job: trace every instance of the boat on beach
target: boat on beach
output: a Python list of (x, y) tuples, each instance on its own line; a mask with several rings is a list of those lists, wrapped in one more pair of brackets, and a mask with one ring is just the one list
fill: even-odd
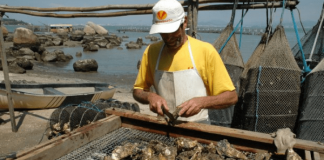
[[(53, 83), (51, 84), (11, 84), (12, 100), (14, 109), (42, 109), (55, 108), (66, 105), (71, 104), (79, 104), (84, 101), (89, 101), (93, 102), (97, 100), (102, 99), (106, 100), (112, 98), (115, 92), (115, 88), (111, 87), (106, 83), (84, 83), (62, 84)], [(4, 84), (0, 82), (0, 109), (8, 109), (8, 101), (6, 89)]]

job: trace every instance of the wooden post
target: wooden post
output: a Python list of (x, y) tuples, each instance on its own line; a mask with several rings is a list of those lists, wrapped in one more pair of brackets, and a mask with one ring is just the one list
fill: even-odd
[(188, 15), (187, 14), (188, 22), (188, 29), (189, 27), (188, 35), (192, 36), (192, 37), (196, 38), (197, 28), (197, 23), (198, 11), (198, 7), (199, 1), (197, 0), (188, 0), (188, 11), (187, 9)]
[[(1, 51), (0, 49), (1, 54), (1, 58), (3, 71), (5, 83), (7, 94), (8, 104), (10, 115), (11, 123), (13, 132), (17, 132), (17, 129), (15, 120), (14, 109), (12, 101), (11, 92), (11, 87), (9, 77), (9, 71), (7, 63), (7, 60), (4, 47), (4, 39), (2, 31), (2, 27), (0, 27), (0, 45)], [(4, 12), (1, 12), (0, 15), (0, 26), (2, 26), (2, 18), (4, 14)]]
[(192, 13), (193, 15), (192, 11), (193, 5), (193, 0), (188, 0), (187, 16), (187, 28), (189, 28), (189, 30), (187, 32), (188, 35), (191, 36), (192, 36)]

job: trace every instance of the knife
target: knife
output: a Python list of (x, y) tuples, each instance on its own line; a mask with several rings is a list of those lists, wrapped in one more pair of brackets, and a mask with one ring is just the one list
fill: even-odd
[(172, 125), (174, 125), (175, 122), (179, 116), (178, 114), (181, 109), (182, 108), (177, 107), (173, 114), (166, 110), (164, 106), (162, 104), (161, 108), (165, 117), (167, 122)]

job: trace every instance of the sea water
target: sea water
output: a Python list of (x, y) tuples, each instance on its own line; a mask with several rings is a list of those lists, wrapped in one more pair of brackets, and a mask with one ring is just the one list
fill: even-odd
[[(57, 49), (62, 50), (65, 54), (69, 54), (73, 56), (73, 59), (68, 62), (56, 62), (38, 63), (38, 67), (48, 70), (52, 69), (55, 70), (59, 70), (63, 72), (69, 72), (73, 71), (73, 63), (78, 60), (89, 59), (95, 59), (97, 62), (99, 67), (98, 69), (98, 73), (103, 74), (121, 75), (126, 74), (137, 74), (137, 63), (142, 57), (143, 52), (147, 46), (144, 46), (140, 49), (126, 49), (125, 44), (131, 41), (136, 42), (137, 38), (141, 37), (144, 43), (148, 44), (152, 43), (149, 39), (145, 39), (145, 37), (150, 34), (146, 32), (118, 32), (118, 29), (121, 29), (126, 26), (104, 26), (109, 32), (109, 34), (116, 34), (119, 38), (125, 35), (130, 38), (123, 38), (123, 42), (121, 44), (122, 50), (118, 50), (117, 47), (111, 49), (107, 49), (101, 48), (95, 52), (83, 52), (83, 48), (81, 46), (73, 47), (62, 46), (58, 47), (48, 47), (47, 50), (51, 52)], [(260, 41), (261, 37), (260, 35), (242, 35), (241, 46), (240, 50), (242, 55), (243, 61), (246, 62), (249, 58)], [(219, 36), (221, 34), (215, 33), (198, 33), (197, 38), (201, 40), (212, 44)], [(291, 49), (297, 42), (296, 35), (293, 28), (285, 28), (286, 36), (289, 42)], [(8, 32), (12, 32), (19, 26), (7, 26)], [(76, 57), (76, 52), (82, 52), (82, 57)], [(236, 37), (239, 42), (240, 35), (236, 33)], [(301, 37), (305, 34), (300, 30), (299, 33)], [(160, 37), (157, 33), (155, 36)], [(36, 33), (39, 34), (44, 34), (42, 33)]]

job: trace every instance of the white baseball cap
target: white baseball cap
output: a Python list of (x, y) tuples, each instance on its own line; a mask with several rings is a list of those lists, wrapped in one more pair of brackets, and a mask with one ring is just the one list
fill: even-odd
[(182, 5), (176, 0), (159, 0), (154, 6), (152, 9), (153, 11), (153, 25), (152, 25), (150, 30), (150, 34), (161, 33), (170, 33), (175, 32), (184, 21), (185, 14)]

